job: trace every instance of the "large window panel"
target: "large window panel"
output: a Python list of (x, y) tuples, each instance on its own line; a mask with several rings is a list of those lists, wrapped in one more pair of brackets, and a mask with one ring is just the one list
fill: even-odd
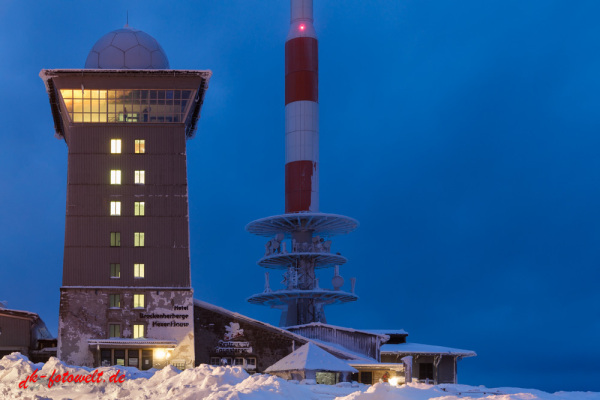
[(195, 90), (147, 90), (139, 89), (115, 90), (61, 89), (60, 93), (65, 107), (72, 121), (76, 123), (183, 123), (189, 105), (195, 93)]

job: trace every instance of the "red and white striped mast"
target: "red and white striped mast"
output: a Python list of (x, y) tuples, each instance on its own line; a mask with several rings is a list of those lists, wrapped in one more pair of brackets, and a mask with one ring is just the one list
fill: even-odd
[[(267, 242), (265, 256), (258, 261), (258, 266), (285, 271), (283, 275), (284, 289), (271, 290), (268, 272), (264, 291), (248, 298), (249, 302), (283, 310), (279, 325), (290, 326), (325, 321), (324, 306), (356, 301), (358, 297), (354, 293), (354, 278), (350, 292), (341, 290), (345, 280), (339, 275), (339, 267), (348, 260), (339, 253), (331, 253), (331, 236), (352, 232), (359, 223), (350, 217), (319, 212), (319, 117), (318, 94), (318, 42), (313, 23), (313, 0), (291, 0), (291, 24), (285, 46), (285, 214), (260, 219), (247, 224), (246, 229), (252, 234), (273, 238)], [(335, 267), (335, 272), (332, 281), (333, 290), (320, 288), (315, 269)]]
[(318, 93), (318, 42), (313, 23), (313, 0), (291, 0), (291, 25), (285, 45), (285, 201), (285, 213), (306, 212), (319, 212), (319, 116)]

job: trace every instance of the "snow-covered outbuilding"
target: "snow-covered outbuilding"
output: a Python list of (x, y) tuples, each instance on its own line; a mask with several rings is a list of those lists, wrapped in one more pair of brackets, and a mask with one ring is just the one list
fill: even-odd
[(45, 362), (52, 356), (56, 356), (56, 339), (51, 334), (43, 321), (38, 314), (28, 311), (14, 310), (5, 308), (0, 305), (0, 358), (13, 352), (18, 352), (29, 357), (33, 362)]
[(381, 361), (388, 363), (402, 363), (402, 359), (408, 356), (412, 357), (412, 378), (424, 382), (430, 382), (435, 384), (442, 383), (457, 383), (457, 363), (461, 358), (477, 356), (474, 351), (438, 346), (414, 343), (397, 343), (395, 344), (385, 344), (381, 346)]
[(293, 352), (297, 348), (311, 342), (316, 344), (327, 352), (341, 360), (369, 362), (376, 362), (375, 358), (370, 358), (340, 347), (312, 340), (292, 332), (200, 300), (194, 299), (194, 324), (195, 354), (196, 366), (203, 363), (214, 365), (232, 365), (242, 367), (251, 373), (263, 373), (266, 369)]
[(346, 382), (350, 380), (351, 374), (359, 372), (355, 368), (351, 367), (348, 363), (332, 355), (319, 347), (315, 344), (309, 342), (269, 367), (265, 372), (276, 375), (288, 380), (313, 380), (319, 384), (335, 384), (339, 382)]
[[(434, 383), (456, 383), (457, 377), (457, 363), (461, 358), (476, 356), (475, 351), (456, 349), (446, 347), (409, 343), (405, 342), (409, 333), (401, 329), (357, 329), (337, 326), (321, 323), (312, 323), (286, 328), (292, 332), (308, 338), (314, 343), (335, 348), (341, 350), (352, 352), (356, 357), (348, 363), (359, 371), (351, 377), (356, 381), (367, 384), (371, 384), (390, 378), (397, 378), (398, 382), (413, 380)], [(401, 359), (407, 356), (412, 356), (411, 365), (407, 365)], [(410, 370), (410, 377), (404, 376)]]
[[(475, 356), (475, 352), (435, 346), (406, 343), (408, 333), (401, 329), (378, 330), (349, 328), (320, 323), (314, 323), (284, 328), (274, 326), (202, 301), (194, 299), (194, 328), (196, 364), (229, 365), (241, 366), (249, 372), (273, 373), (288, 379), (315, 379), (321, 382), (331, 382), (348, 379), (366, 384), (373, 384), (383, 380), (395, 378), (397, 382), (404, 382), (406, 371), (411, 371), (411, 379), (442, 383), (456, 382), (456, 362), (464, 357)], [(294, 364), (299, 362), (298, 351), (308, 343), (324, 352), (355, 370), (347, 376), (341, 374), (342, 370), (333, 371), (338, 374), (326, 374), (326, 368), (316, 369), (305, 368), (291, 369), (287, 358), (295, 353)], [(403, 356), (413, 356), (410, 367), (402, 361)], [(296, 371), (316, 371), (308, 374)]]

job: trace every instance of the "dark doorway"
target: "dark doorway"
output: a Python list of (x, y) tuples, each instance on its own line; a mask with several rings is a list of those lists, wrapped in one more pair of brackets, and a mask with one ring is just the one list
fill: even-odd
[(361, 372), (361, 383), (366, 384), (371, 384), (373, 383), (373, 379), (372, 372)]
[(101, 355), (100, 366), (102, 366), (103, 367), (112, 365), (111, 354), (111, 350), (109, 349), (102, 349), (101, 351)]
[(142, 350), (142, 370), (147, 370), (153, 367), (153, 351), (151, 350)]
[(125, 365), (125, 350), (116, 350), (115, 348), (114, 353), (114, 365), (126, 366)]
[(433, 367), (433, 363), (419, 363), (419, 375), (418, 379), (421, 380), (427, 380), (425, 379), (433, 380), (434, 378)]
[(128, 350), (128, 366), (139, 368), (139, 351), (140, 350), (137, 349), (133, 350)]

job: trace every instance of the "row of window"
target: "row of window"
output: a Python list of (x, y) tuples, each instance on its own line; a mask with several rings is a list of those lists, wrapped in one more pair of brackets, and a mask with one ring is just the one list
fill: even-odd
[[(121, 202), (119, 201), (111, 201), (110, 204), (110, 215), (113, 216), (120, 216), (121, 214)], [(134, 216), (144, 216), (145, 214), (145, 202), (134, 202)]]
[(211, 357), (211, 365), (217, 366), (220, 365), (229, 365), (240, 366), (247, 369), (255, 369), (256, 365), (256, 358), (252, 357), (247, 358), (239, 357), (231, 358), (233, 357)]
[[(145, 294), (133, 294), (133, 309), (145, 308)], [(114, 185), (120, 185), (122, 181), (122, 174), (121, 170), (110, 170), (110, 182)], [(121, 201), (110, 201), (110, 216), (121, 216)], [(133, 324), (133, 339), (144, 338), (145, 328), (143, 324)], [(111, 294), (109, 297), (109, 306), (112, 308), (121, 308), (121, 294)], [(121, 154), (122, 150), (122, 143), (121, 139), (111, 139), (111, 154)], [(112, 339), (121, 337), (121, 330), (119, 324), (109, 324), (109, 335)], [(145, 278), (145, 265), (137, 262), (134, 266), (134, 278)], [(134, 247), (144, 247), (145, 237), (144, 232), (134, 232)], [(134, 202), (134, 216), (145, 216), (145, 202)], [(117, 247), (121, 246), (121, 238), (120, 232), (111, 232), (110, 237), (111, 247)], [(134, 184), (145, 184), (145, 170), (136, 170), (134, 173)], [(110, 263), (110, 274), (111, 278), (120, 278), (120, 263)], [(141, 154), (145, 153), (145, 140), (135, 140), (134, 150), (136, 154)]]
[[(133, 304), (134, 308), (144, 309), (145, 305), (145, 295), (143, 294), (134, 294), (133, 297)], [(121, 308), (121, 298), (120, 294), (110, 294), (109, 296), (109, 300), (110, 308)]]
[[(111, 170), (110, 173), (110, 183), (113, 185), (120, 185), (122, 180), (121, 181), (121, 177), (122, 175), (121, 170)], [(137, 184), (141, 185), (145, 184), (145, 171), (143, 170), (135, 170), (134, 173), (134, 183)]]
[[(122, 143), (121, 139), (111, 139), (111, 153), (114, 154), (121, 154), (122, 150)], [(136, 139), (134, 142), (134, 152), (137, 154), (144, 154), (145, 152), (145, 140), (140, 139)]]
[[(85, 107), (87, 109), (92, 108), (92, 111), (76, 112), (69, 113), (72, 121), (76, 123), (120, 123), (124, 122), (133, 123), (141, 122), (158, 123), (179, 123), (184, 122), (185, 113), (176, 113), (173, 106), (161, 107), (162, 111), (150, 113), (150, 109), (145, 107), (142, 113), (134, 107), (132, 112), (125, 107), (117, 110), (109, 106), (108, 113), (106, 107), (98, 109), (96, 108), (97, 112), (94, 112), (94, 102)], [(74, 107), (77, 109), (77, 102)]]
[[(134, 278), (144, 278), (145, 276), (145, 264), (137, 263), (135, 264), (134, 265)], [(121, 277), (120, 270), (120, 264), (118, 263), (111, 263), (110, 266), (110, 277), (113, 278), (119, 278)]]
[(151, 123), (183, 122), (193, 93), (191, 90), (98, 90), (60, 89), (61, 96), (68, 113), (73, 122), (141, 122)]
[(60, 89), (61, 96), (67, 111), (73, 122), (101, 122), (105, 123), (136, 122), (152, 123), (183, 122), (186, 115), (186, 111), (191, 101), (193, 91), (188, 90), (98, 90)]
[[(121, 236), (120, 232), (111, 232), (110, 235), (110, 246), (113, 247), (120, 247), (121, 245)], [(134, 235), (134, 247), (144, 247), (145, 237), (145, 233), (143, 232), (135, 232)]]
[[(145, 326), (142, 324), (133, 324), (133, 339), (145, 338)], [(109, 338), (121, 338), (121, 333), (120, 324), (109, 324)]]

